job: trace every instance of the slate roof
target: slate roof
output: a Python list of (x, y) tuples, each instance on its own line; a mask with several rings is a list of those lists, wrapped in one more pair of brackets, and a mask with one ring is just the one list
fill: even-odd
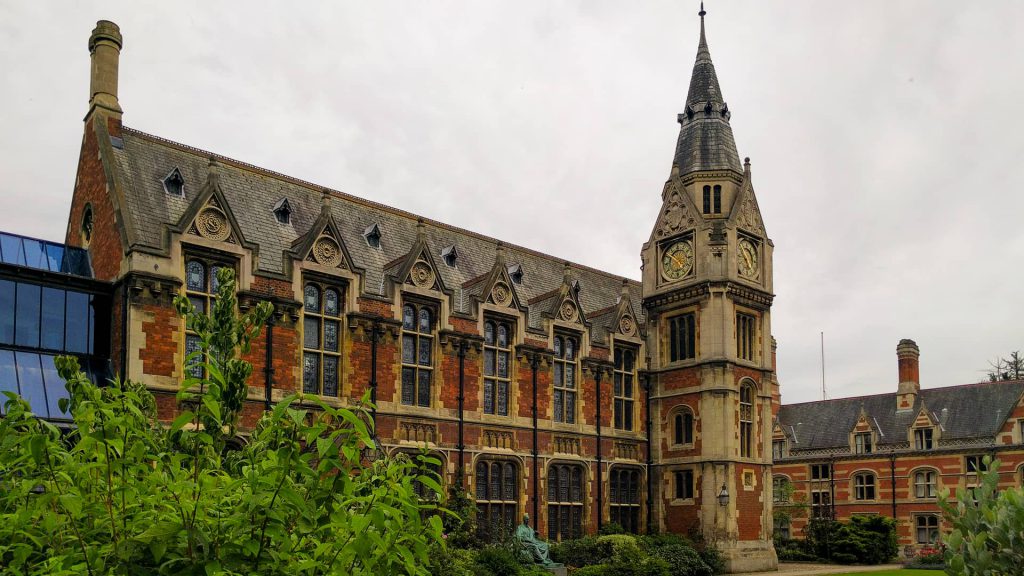
[(856, 424), (863, 408), (871, 424), (879, 433), (877, 439), (877, 446), (895, 445), (908, 442), (907, 432), (923, 405), (940, 427), (940, 444), (953, 440), (982, 440), (994, 437), (1024, 392), (1024, 380), (1017, 381), (990, 382), (939, 388), (923, 389), (918, 394), (913, 410), (896, 412), (897, 402), (895, 393), (781, 405), (777, 418), (790, 440), (790, 454), (797, 457), (799, 451), (849, 447), (848, 436)]
[(727, 170), (742, 171), (734, 137), (729, 123), (730, 113), (723, 98), (706, 40), (702, 10), (700, 38), (686, 101), (686, 112), (678, 116), (681, 126), (675, 154), (674, 163), (680, 174), (706, 170)]
[[(135, 247), (167, 254), (168, 227), (176, 225), (208, 180), (210, 158), (217, 159), (220, 185), (229, 208), (237, 220), (243, 241), (257, 245), (256, 271), (285, 275), (287, 252), (298, 238), (308, 232), (321, 213), (323, 187), (125, 127), (113, 150), (126, 200), (125, 223), (134, 233)], [(327, 190), (331, 198), (330, 208), (355, 267), (365, 271), (364, 291), (369, 294), (385, 295), (385, 268), (406, 256), (416, 240), (419, 216), (338, 191)], [(499, 240), (424, 218), (426, 240), (443, 285), (453, 291), (453, 312), (470, 313), (470, 297), (463, 289), (465, 283), (489, 273), (494, 265)], [(521, 265), (524, 273), (523, 283), (514, 286), (523, 303), (560, 287), (566, 261), (530, 249), (505, 243), (505, 259), (508, 266)], [(623, 278), (578, 264), (570, 264), (572, 276), (581, 284), (579, 297), (584, 313), (616, 305), (620, 296)], [(184, 197), (168, 195), (161, 180), (176, 167), (185, 179)], [(285, 198), (292, 209), (289, 224), (278, 223), (272, 209)], [(381, 232), (380, 249), (369, 247), (363, 233), (377, 223)], [(635, 310), (640, 313), (641, 284), (631, 280), (628, 289)], [(459, 254), (455, 267), (446, 266), (440, 255), (449, 246), (455, 246)], [(528, 326), (541, 326), (540, 308), (530, 305)]]

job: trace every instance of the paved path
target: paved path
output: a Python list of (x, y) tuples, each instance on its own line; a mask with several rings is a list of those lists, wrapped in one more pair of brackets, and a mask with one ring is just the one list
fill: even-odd
[(863, 572), (867, 573), (884, 570), (901, 569), (903, 565), (897, 564), (892, 564), (872, 566), (852, 566), (817, 564), (791, 563), (780, 563), (777, 571), (750, 573), (746, 576), (812, 576), (858, 572)]

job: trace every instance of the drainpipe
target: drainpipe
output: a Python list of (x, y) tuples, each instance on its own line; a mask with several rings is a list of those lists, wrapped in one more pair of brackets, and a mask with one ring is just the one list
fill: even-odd
[(538, 423), (537, 402), (538, 396), (537, 373), (539, 362), (539, 354), (533, 353), (530, 358), (531, 377), (532, 387), (532, 448), (533, 470), (532, 478), (533, 482), (533, 514), (535, 526), (539, 529), (539, 461), (538, 438)]
[(833, 521), (837, 521), (835, 510), (835, 458), (833, 455), (830, 459), (830, 516)]
[(646, 459), (647, 469), (646, 479), (647, 489), (646, 499), (647, 525), (647, 534), (653, 533), (653, 468), (652, 445), (652, 422), (651, 409), (650, 374), (645, 372), (644, 377), (645, 403), (646, 411), (646, 443), (647, 455)]
[(122, 300), (122, 321), (121, 348), (120, 355), (121, 359), (120, 364), (120, 379), (123, 384), (127, 379), (128, 338), (129, 332), (128, 321), (129, 323), (129, 310), (128, 285), (126, 277), (121, 280)]
[(272, 392), (274, 368), (273, 367), (273, 329), (275, 325), (275, 318), (273, 312), (267, 321), (266, 328), (265, 373), (265, 411), (270, 411), (272, 407)]
[(597, 466), (597, 472), (596, 476), (597, 482), (597, 525), (599, 533), (603, 526), (603, 489), (602, 466), (601, 401), (601, 382), (602, 370), (599, 366), (595, 373), (596, 393), (596, 424), (597, 446), (596, 452)]
[(896, 454), (894, 450), (891, 450), (889, 454), (890, 468), (892, 511), (892, 516), (894, 520), (897, 518), (896, 485)]
[(459, 454), (459, 459), (457, 471), (459, 486), (464, 488), (464, 458), (465, 454), (464, 433), (464, 410), (465, 362), (468, 345), (465, 339), (459, 339), (458, 344), (459, 372), (458, 380), (459, 384), (458, 407), (458, 443), (457, 447)]
[(380, 325), (378, 320), (374, 319), (371, 325), (371, 371), (369, 384), (370, 388), (372, 408), (371, 409), (371, 418), (373, 425), (373, 434), (376, 438), (377, 404), (377, 350), (379, 338), (381, 334)]

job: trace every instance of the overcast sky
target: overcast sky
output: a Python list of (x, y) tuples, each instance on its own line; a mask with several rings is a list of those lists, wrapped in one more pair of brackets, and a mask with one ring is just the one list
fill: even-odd
[[(0, 229), (53, 240), (63, 240), (88, 97), (88, 36), (98, 18), (117, 21), (125, 38), (120, 67), (120, 96), (125, 125), (621, 275), (639, 279), (639, 251), (654, 223), (671, 160), (699, 34), (698, 2), (495, 1), (425, 2), (57, 2), (0, 0)], [(773, 331), (779, 342), (778, 371), (786, 403), (821, 398), (820, 332), (824, 331), (828, 394), (837, 397), (896, 391), (896, 343), (910, 337), (920, 344), (922, 386), (935, 387), (980, 381), (991, 358), (1024, 347), (1020, 296), (1024, 282), (1024, 128), (1020, 106), (1024, 99), (1024, 3), (1015, 1), (708, 1), (707, 35), (741, 156), (751, 156), (754, 183), (769, 235), (776, 245)]]

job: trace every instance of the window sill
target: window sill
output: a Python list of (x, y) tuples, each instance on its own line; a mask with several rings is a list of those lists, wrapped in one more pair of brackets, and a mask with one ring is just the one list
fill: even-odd
[(681, 499), (677, 498), (673, 498), (669, 503), (670, 506), (691, 506), (696, 504), (695, 498), (689, 498)]

